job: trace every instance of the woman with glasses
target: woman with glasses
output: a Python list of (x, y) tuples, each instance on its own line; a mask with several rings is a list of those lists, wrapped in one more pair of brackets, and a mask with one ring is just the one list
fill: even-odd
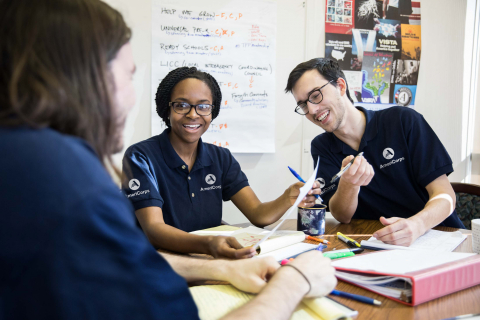
[[(123, 188), (126, 195), (132, 202), (139, 223), (154, 247), (184, 253), (200, 253), (209, 254), (215, 257), (237, 258), (250, 258), (256, 253), (252, 248), (243, 248), (233, 237), (192, 235), (188, 232), (217, 226), (221, 224), (223, 201), (232, 201), (237, 207), (254, 225), (262, 227), (277, 221), (295, 201), (302, 183), (293, 184), (278, 198), (274, 201), (263, 203), (257, 198), (240, 166), (228, 149), (202, 142), (201, 137), (219, 113), (222, 96), (218, 83), (210, 74), (199, 71), (195, 68), (182, 67), (171, 71), (160, 83), (156, 96), (157, 113), (168, 127), (161, 134), (131, 146), (125, 153), (123, 162), (125, 177)], [(312, 206), (315, 201), (314, 195), (321, 192), (317, 182), (308, 196), (301, 202), (300, 206)]]

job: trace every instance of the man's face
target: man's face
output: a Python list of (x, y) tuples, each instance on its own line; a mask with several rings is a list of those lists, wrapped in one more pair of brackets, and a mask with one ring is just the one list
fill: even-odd
[(297, 103), (307, 101), (308, 111), (306, 116), (310, 121), (319, 126), (328, 132), (333, 132), (339, 128), (344, 120), (345, 112), (345, 104), (340, 93), (340, 88), (333, 85), (333, 83), (327, 85), (321, 89), (323, 100), (318, 104), (314, 104), (308, 101), (311, 92), (313, 96), (319, 92), (312, 92), (328, 83), (328, 82), (315, 68), (304, 73), (296, 83), (292, 91), (294, 97)]
[(114, 152), (120, 152), (123, 148), (123, 132), (127, 116), (135, 104), (136, 98), (133, 82), (133, 76), (136, 69), (133, 58), (132, 49), (130, 43), (126, 43), (119, 51), (116, 57), (110, 62), (110, 70), (112, 74), (114, 83), (114, 90), (113, 101), (115, 108), (115, 116), (117, 120), (117, 130), (115, 140), (115, 148)]

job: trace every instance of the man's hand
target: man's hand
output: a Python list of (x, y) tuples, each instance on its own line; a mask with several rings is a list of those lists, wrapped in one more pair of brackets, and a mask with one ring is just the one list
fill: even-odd
[[(374, 172), (373, 168), (363, 156), (357, 156), (353, 163), (341, 177), (340, 180), (344, 185), (346, 183), (352, 186), (365, 186), (369, 184), (374, 176)], [(355, 156), (351, 155), (342, 160), (342, 170)]]
[(314, 250), (300, 255), (293, 261), (288, 262), (300, 270), (307, 278), (311, 285), (311, 290), (307, 293), (306, 297), (311, 297), (324, 296), (330, 293), (335, 287), (337, 283), (337, 279), (334, 275), (335, 270), (331, 265), (331, 260), (323, 256), (321, 252)]
[(273, 257), (267, 257), (263, 258), (260, 258), (244, 260), (230, 261), (225, 261), (226, 265), (224, 281), (227, 281), (240, 290), (247, 292), (254, 293), (259, 293), (280, 266)]
[(388, 244), (398, 245), (403, 246), (410, 246), (417, 238), (425, 233), (424, 227), (420, 219), (407, 219), (396, 217), (388, 218), (381, 217), (380, 221), (385, 227), (375, 232), (373, 235), (376, 239)]
[[(315, 201), (316, 199), (315, 194), (319, 195), (321, 193), (320, 184), (316, 181), (315, 181), (312, 188), (308, 193), (306, 197), (300, 202), (299, 206), (302, 207), (311, 207), (315, 205)], [(305, 183), (299, 182), (290, 186), (285, 192), (287, 195), (290, 202), (290, 206), (292, 206), (295, 202), (297, 198), (300, 193), (300, 188), (304, 186), (304, 184)]]
[(234, 237), (218, 236), (210, 236), (208, 242), (208, 250), (210, 254), (215, 258), (243, 259), (252, 257), (256, 254), (254, 247), (250, 247), (244, 248)]

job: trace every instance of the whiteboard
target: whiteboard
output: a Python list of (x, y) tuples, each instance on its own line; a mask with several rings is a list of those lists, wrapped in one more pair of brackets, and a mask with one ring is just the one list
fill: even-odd
[[(152, 93), (156, 92), (159, 84), (169, 71), (185, 66), (193, 67), (211, 74), (218, 82), (223, 96), (219, 116), (215, 119), (202, 137), (203, 141), (227, 148), (236, 153), (275, 153), (275, 65), (276, 43), (276, 3), (264, 1), (227, 1), (220, 4), (190, 0), (152, 0)], [(152, 98), (151, 113), (152, 135), (160, 134), (166, 126), (156, 112), (155, 102)]]

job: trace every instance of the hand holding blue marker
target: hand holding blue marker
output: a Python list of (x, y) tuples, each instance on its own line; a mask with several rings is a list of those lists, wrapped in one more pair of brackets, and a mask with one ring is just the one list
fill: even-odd
[[(288, 165), (288, 167), (291, 172), (300, 182), (305, 183), (306, 183), (300, 176), (297, 172), (290, 167)], [(322, 202), (323, 202), (322, 198), (317, 194), (313, 195)]]

